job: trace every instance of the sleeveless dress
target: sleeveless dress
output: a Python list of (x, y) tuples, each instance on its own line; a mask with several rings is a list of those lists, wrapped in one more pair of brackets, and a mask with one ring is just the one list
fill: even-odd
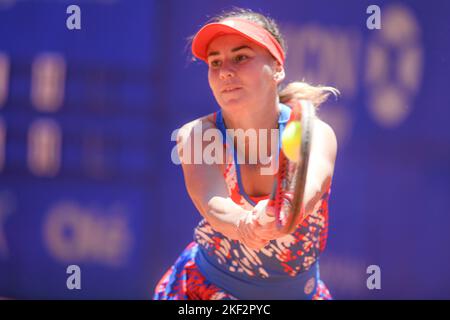
[[(311, 214), (306, 217), (293, 233), (274, 240), (259, 251), (251, 249), (236, 240), (231, 240), (219, 232), (215, 231), (205, 219), (201, 220), (194, 232), (194, 241), (187, 246), (174, 264), (164, 275), (156, 286), (153, 298), (160, 300), (189, 300), (193, 299), (206, 300), (251, 299), (311, 299), (315, 300), (332, 299), (329, 291), (320, 278), (319, 265), (319, 255), (325, 249), (328, 230), (328, 201), (331, 190), (331, 183)], [(231, 141), (227, 135), (221, 111), (217, 111), (215, 115), (216, 126), (221, 132), (227, 156), (227, 160), (223, 174), (231, 199), (245, 209), (250, 210), (260, 201), (269, 197), (252, 197), (246, 194), (242, 185), (239, 163)], [(283, 104), (279, 104), (280, 114), (278, 122), (279, 130), (279, 140), (286, 124), (290, 118), (291, 108)]]

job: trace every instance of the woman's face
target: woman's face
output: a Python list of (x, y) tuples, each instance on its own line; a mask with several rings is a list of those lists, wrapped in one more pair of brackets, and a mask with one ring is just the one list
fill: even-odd
[(275, 101), (277, 93), (277, 83), (282, 80), (276, 80), (275, 73), (283, 69), (276, 61), (266, 49), (253, 43), (245, 38), (238, 35), (225, 35), (215, 38), (210, 44), (207, 51), (209, 69), (208, 74), (209, 84), (217, 101), (222, 108), (231, 108), (235, 110), (235, 108), (267, 105), (267, 101)]

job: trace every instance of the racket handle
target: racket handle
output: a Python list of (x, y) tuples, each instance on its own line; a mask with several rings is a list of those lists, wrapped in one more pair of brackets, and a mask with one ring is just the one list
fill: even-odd
[(274, 216), (267, 213), (267, 210), (270, 206), (270, 199), (269, 202), (263, 201), (258, 202), (258, 204), (254, 207), (254, 211), (257, 216), (258, 222), (262, 225), (275, 221), (275, 217)]
[(273, 216), (269, 216), (265, 211), (259, 216), (258, 221), (259, 224), (264, 225), (272, 222), (275, 221), (275, 217)]

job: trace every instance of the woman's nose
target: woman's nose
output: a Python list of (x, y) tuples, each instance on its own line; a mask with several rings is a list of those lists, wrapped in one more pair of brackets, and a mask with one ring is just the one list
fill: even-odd
[(225, 79), (234, 76), (235, 72), (233, 68), (228, 64), (223, 64), (220, 70), (220, 74), (219, 75), (221, 79)]

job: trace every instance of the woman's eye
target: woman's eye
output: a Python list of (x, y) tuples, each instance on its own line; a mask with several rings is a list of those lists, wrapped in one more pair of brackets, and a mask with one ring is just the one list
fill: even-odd
[(220, 61), (218, 60), (214, 60), (210, 62), (210, 66), (212, 67), (216, 67), (220, 66)]
[(239, 62), (242, 61), (246, 60), (248, 57), (245, 55), (239, 55), (235, 57), (235, 61)]

